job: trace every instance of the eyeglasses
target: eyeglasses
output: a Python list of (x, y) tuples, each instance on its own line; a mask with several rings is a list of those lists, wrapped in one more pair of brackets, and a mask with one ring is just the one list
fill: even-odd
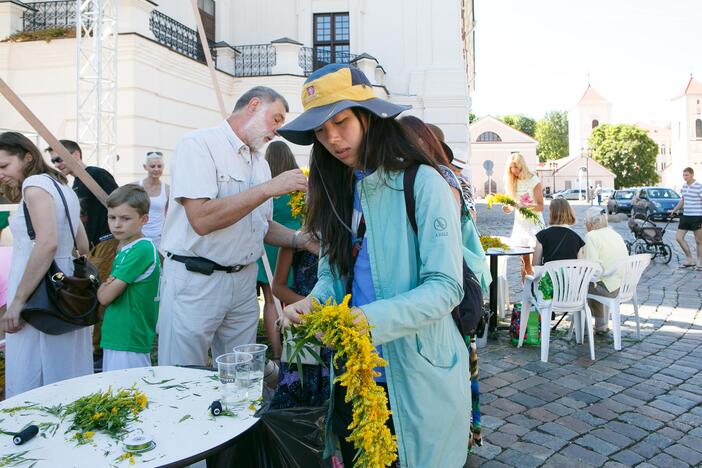
[(153, 155), (153, 156), (157, 156), (162, 157), (163, 155), (163, 153), (159, 151), (151, 151), (153, 152), (148, 152), (147, 151), (146, 156), (149, 157)]
[(50, 159), (53, 164), (62, 163), (63, 161), (64, 160), (60, 157), (55, 157)]

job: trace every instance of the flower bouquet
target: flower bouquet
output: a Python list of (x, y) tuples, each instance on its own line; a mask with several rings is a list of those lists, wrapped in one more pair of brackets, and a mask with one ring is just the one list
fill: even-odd
[(480, 236), (480, 240), (482, 247), (485, 252), (491, 248), (497, 248), (505, 250), (509, 250), (509, 246), (502, 242), (499, 238), (490, 236)]
[[(306, 193), (299, 191), (295, 191), (290, 194), (291, 196), (288, 206), (290, 206), (291, 210), (291, 214), (293, 218), (302, 217), (303, 221), (306, 214), (307, 209), (306, 200)], [(300, 169), (306, 177), (309, 177), (309, 168), (304, 168), (304, 167)]]
[(345, 358), (346, 371), (334, 380), (346, 388), (345, 402), (352, 403), (353, 419), (349, 427), (351, 433), (347, 440), (353, 443), (358, 452), (354, 466), (361, 467), (376, 467), (389, 466), (397, 457), (396, 438), (391, 433), (386, 423), (391, 414), (387, 406), (388, 398), (384, 389), (375, 382), (374, 378), (380, 374), (374, 368), (387, 365), (386, 361), (380, 357), (371, 342), (368, 323), (364, 320), (357, 321), (357, 317), (349, 306), (351, 296), (347, 295), (341, 304), (334, 304), (331, 299), (324, 305), (314, 302), (310, 313), (303, 315), (301, 325), (292, 328), (298, 352), (307, 343), (321, 343), (336, 350), (332, 364), (338, 369)]
[(492, 208), (492, 205), (496, 203), (507, 205), (515, 209), (526, 219), (539, 226), (544, 226), (540, 216), (530, 208), (522, 205), (531, 203), (531, 199), (528, 194), (525, 194), (527, 198), (525, 202), (523, 195), (520, 199), (520, 203), (519, 203), (509, 196), (501, 193), (496, 193), (487, 197), (488, 208)]

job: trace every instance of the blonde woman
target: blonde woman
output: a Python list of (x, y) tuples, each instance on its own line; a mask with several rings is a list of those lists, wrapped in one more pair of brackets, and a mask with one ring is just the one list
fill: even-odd
[(142, 231), (145, 237), (152, 240), (157, 248), (159, 247), (163, 226), (167, 212), (170, 189), (169, 185), (161, 180), (164, 168), (163, 152), (158, 151), (146, 152), (145, 163), (143, 166), (147, 173), (147, 177), (137, 182), (137, 184), (143, 187), (149, 196), (150, 200), (149, 216), (147, 224), (143, 226)]
[[(542, 214), (544, 206), (542, 185), (538, 177), (529, 171), (523, 156), (519, 153), (513, 153), (509, 159), (506, 166), (505, 183), (507, 195), (513, 197), (521, 206), (530, 208), (538, 214), (543, 224)], [(525, 218), (517, 210), (515, 218), (511, 240), (513, 245), (534, 248), (536, 244), (536, 233), (539, 227), (535, 223)], [(526, 274), (533, 274), (531, 255), (527, 254), (521, 257), (521, 275), (523, 281)], [(508, 214), (512, 211), (511, 207), (503, 204), (503, 211)]]

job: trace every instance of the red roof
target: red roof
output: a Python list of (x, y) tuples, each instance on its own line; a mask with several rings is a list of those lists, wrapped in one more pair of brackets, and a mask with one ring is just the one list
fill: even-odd
[(702, 95), (702, 84), (693, 78), (691, 75), (690, 78), (682, 94), (683, 95)]
[(588, 84), (588, 86), (583, 95), (579, 101), (578, 104), (590, 102), (609, 102), (604, 98)]

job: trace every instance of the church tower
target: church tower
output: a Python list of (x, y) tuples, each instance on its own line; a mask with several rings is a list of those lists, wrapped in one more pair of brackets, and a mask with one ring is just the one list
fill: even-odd
[(678, 188), (682, 182), (682, 170), (686, 167), (693, 167), (697, 180), (702, 179), (702, 84), (691, 76), (682, 93), (682, 94), (672, 100), (671, 139), (672, 160), (671, 173), (669, 177), (664, 177), (665, 181)]
[(580, 156), (583, 149), (588, 147), (588, 141), (593, 129), (602, 124), (611, 122), (611, 104), (588, 84), (588, 86), (578, 103), (568, 111), (569, 143), (569, 156)]

